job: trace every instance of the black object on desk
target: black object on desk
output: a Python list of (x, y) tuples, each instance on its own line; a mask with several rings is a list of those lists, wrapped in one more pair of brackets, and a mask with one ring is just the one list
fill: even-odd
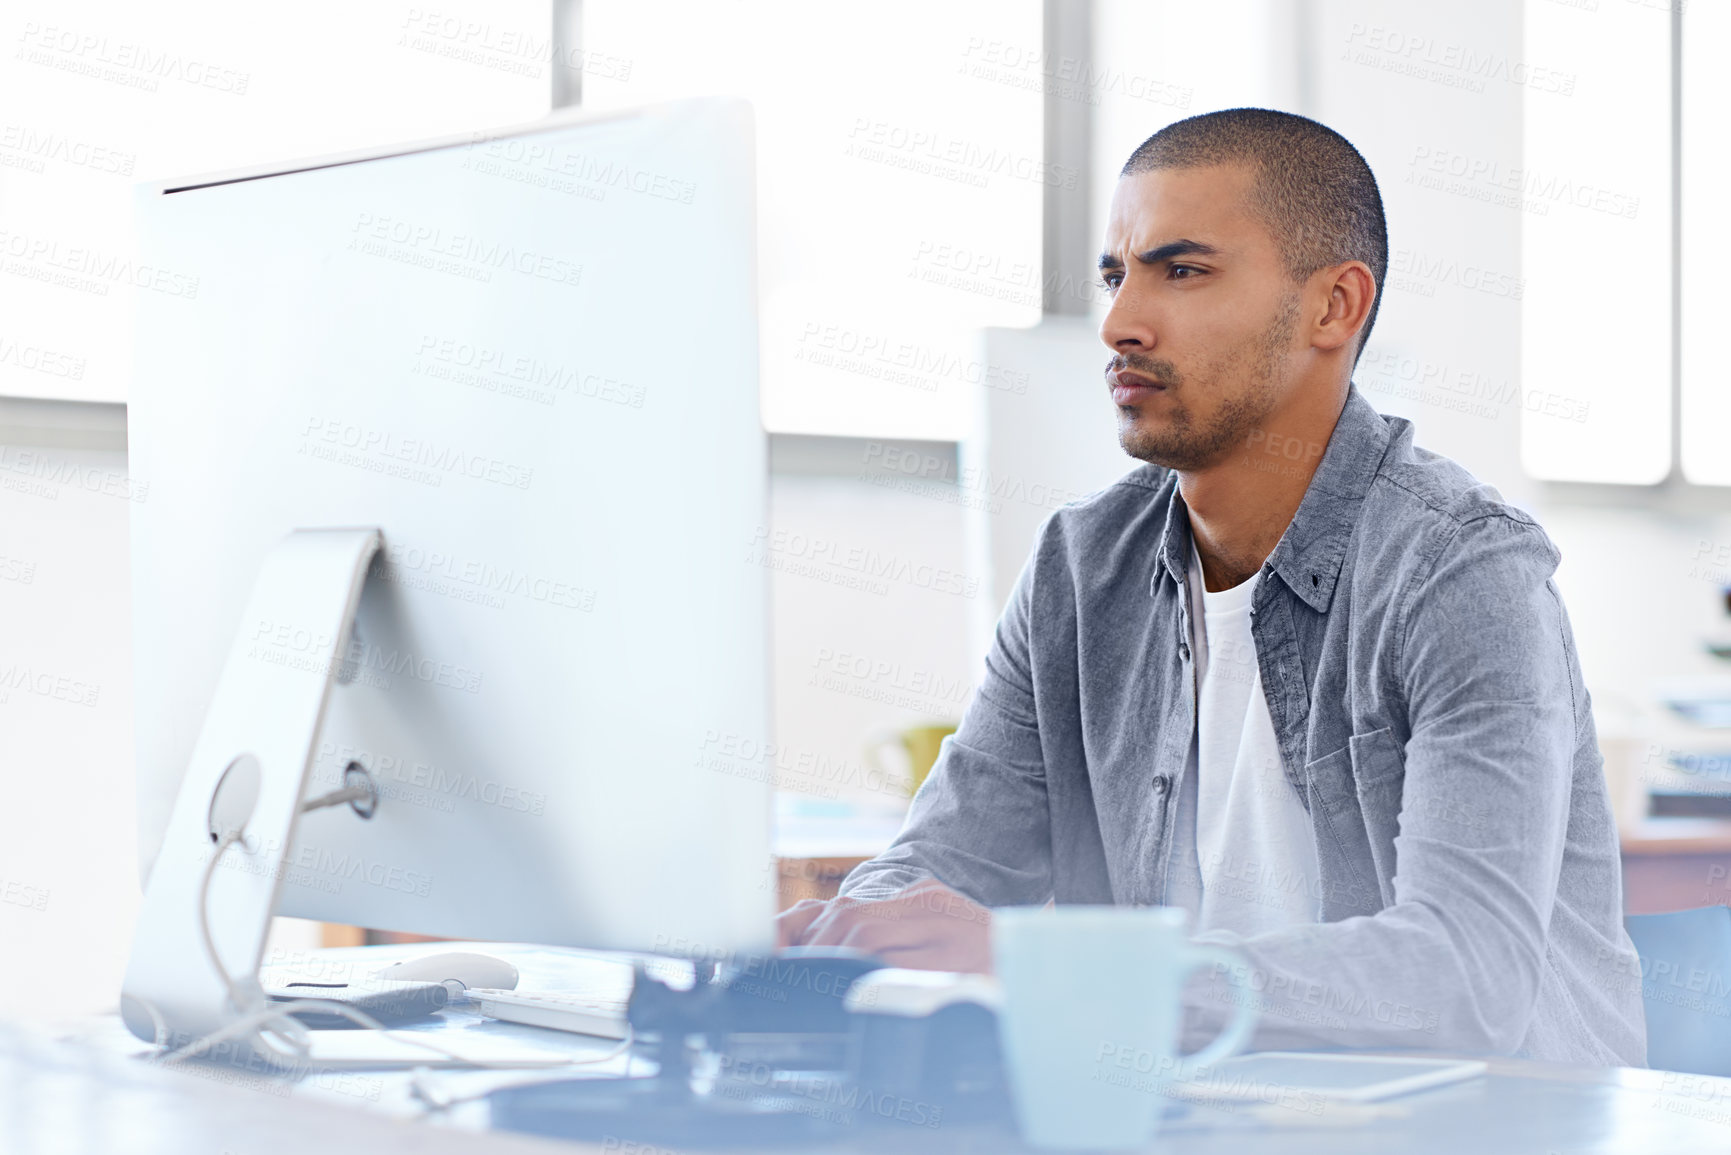
[[(749, 959), (683, 991), (639, 971), (627, 1013), (635, 1034), (658, 1065), (656, 1074), (642, 1077), (573, 1080), (502, 1089), (489, 1096), (493, 1127), (567, 1138), (619, 1138), (659, 1146), (716, 1146), (836, 1140), (857, 1132), (892, 1127), (935, 1128), (948, 1121), (1008, 1120), (1008, 1106), (998, 1062), (995, 1017), (977, 1004), (952, 1005), (921, 1018), (849, 1012), (844, 1001), (855, 980), (883, 965), (873, 957), (855, 953), (796, 948), (783, 953)], [(692, 1038), (702, 1038), (702, 1050), (690, 1047)]]

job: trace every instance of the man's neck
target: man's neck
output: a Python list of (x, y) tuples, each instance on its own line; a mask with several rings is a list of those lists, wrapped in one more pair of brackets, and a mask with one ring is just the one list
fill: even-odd
[(1202, 566), (1205, 590), (1213, 592), (1231, 588), (1254, 576), (1276, 547), (1302, 501), (1344, 405), (1346, 393), (1342, 389), (1338, 405), (1298, 407), (1272, 415), (1226, 456), (1203, 469), (1179, 473), (1179, 485)]

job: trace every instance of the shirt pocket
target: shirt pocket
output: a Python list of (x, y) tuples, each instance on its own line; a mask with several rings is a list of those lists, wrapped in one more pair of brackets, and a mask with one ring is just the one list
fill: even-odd
[(1325, 891), (1325, 916), (1331, 919), (1373, 913), (1393, 902), (1394, 848), (1404, 773), (1403, 747), (1389, 727), (1352, 736), (1346, 746), (1306, 764), (1305, 769), (1318, 841), (1318, 859)]
[(1398, 834), (1404, 784), (1404, 746), (1388, 726), (1351, 738), (1349, 742), (1355, 787), (1384, 906), (1393, 904), (1396, 867), (1395, 840)]

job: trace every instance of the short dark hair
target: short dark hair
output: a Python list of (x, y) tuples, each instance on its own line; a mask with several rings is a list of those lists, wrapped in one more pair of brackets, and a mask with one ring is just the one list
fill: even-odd
[(1364, 261), (1377, 287), (1355, 356), (1361, 354), (1376, 318), (1388, 263), (1387, 225), (1378, 186), (1370, 167), (1350, 142), (1330, 128), (1300, 115), (1260, 108), (1239, 108), (1200, 114), (1168, 125), (1144, 141), (1127, 160), (1120, 177), (1156, 170), (1239, 164), (1254, 168), (1254, 209), (1269, 227), (1290, 276), (1301, 281), (1322, 268), (1352, 260)]

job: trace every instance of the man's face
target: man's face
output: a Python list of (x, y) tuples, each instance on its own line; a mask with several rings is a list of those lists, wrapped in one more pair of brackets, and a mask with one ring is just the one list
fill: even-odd
[(1107, 367), (1107, 384), (1118, 410), (1120, 441), (1127, 454), (1181, 471), (1205, 468), (1229, 455), (1274, 409), (1286, 394), (1300, 306), (1299, 288), (1285, 270), (1267, 226), (1250, 210), (1251, 171), (1238, 165), (1151, 171), (1120, 179), (1113, 198), (1100, 271), (1112, 302), (1100, 335), (1114, 355)]

